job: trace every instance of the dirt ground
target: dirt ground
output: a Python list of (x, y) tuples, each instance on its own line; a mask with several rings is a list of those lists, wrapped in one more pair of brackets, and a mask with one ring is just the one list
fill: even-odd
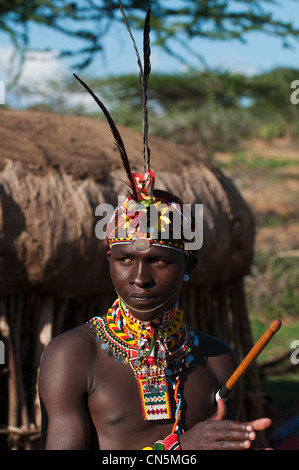
[(256, 225), (256, 249), (270, 253), (285, 251), (293, 252), (299, 249), (299, 145), (282, 139), (276, 139), (270, 142), (255, 140), (245, 143), (237, 155), (233, 153), (219, 153), (215, 155), (215, 161), (227, 175), (231, 177), (250, 207), (255, 217)]

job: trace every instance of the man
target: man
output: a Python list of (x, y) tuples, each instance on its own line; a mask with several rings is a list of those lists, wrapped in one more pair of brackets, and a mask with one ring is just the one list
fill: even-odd
[[(111, 277), (118, 297), (107, 313), (53, 339), (47, 347), (41, 364), (39, 386), (43, 419), (42, 432), (43, 448), (48, 449), (85, 449), (98, 448), (104, 450), (164, 449), (168, 450), (221, 449), (249, 449), (256, 438), (256, 431), (265, 429), (271, 424), (269, 419), (259, 419), (250, 423), (237, 422), (239, 403), (238, 392), (232, 393), (226, 403), (219, 398), (215, 413), (215, 394), (225, 383), (236, 367), (234, 355), (230, 347), (219, 340), (192, 329), (185, 324), (179, 302), (179, 295), (183, 282), (187, 282), (197, 262), (192, 249), (192, 234), (196, 233), (196, 222), (191, 214), (186, 214), (181, 200), (172, 194), (154, 188), (155, 177), (150, 168), (150, 152), (148, 147), (147, 96), (147, 84), (150, 70), (149, 57), (149, 11), (144, 30), (144, 64), (143, 68), (134, 40), (134, 48), (138, 58), (144, 115), (144, 174), (132, 173), (124, 145), (116, 126), (106, 108), (85, 83), (78, 79), (99, 105), (107, 119), (127, 175), (131, 194), (115, 211), (107, 227), (108, 255)], [(127, 28), (132, 36), (125, 14), (119, 1)]]
[[(151, 448), (180, 448), (184, 450), (203, 449), (249, 449), (255, 441), (256, 431), (265, 429), (272, 423), (267, 419), (260, 419), (250, 423), (241, 423), (237, 421), (239, 402), (238, 392), (234, 392), (226, 402), (219, 399), (215, 413), (215, 394), (227, 380), (236, 366), (234, 355), (229, 346), (215, 338), (189, 328), (182, 322), (177, 300), (183, 283), (191, 274), (197, 261), (194, 255), (184, 251), (181, 239), (175, 248), (173, 236), (164, 241), (159, 231), (159, 240), (144, 237), (140, 211), (134, 214), (123, 211), (133, 199), (129, 199), (115, 211), (112, 228), (108, 226), (108, 240), (110, 248), (107, 254), (110, 265), (110, 273), (118, 298), (109, 315), (91, 321), (53, 339), (45, 351), (41, 366), (39, 387), (43, 414), (43, 441), (45, 449), (91, 449), (95, 446), (100, 449), (119, 450)], [(126, 227), (139, 237), (117, 238), (118, 230), (125, 225), (121, 221), (125, 221)], [(150, 416), (151, 411), (156, 410), (155, 399), (161, 399), (157, 416)], [(177, 336), (177, 343), (172, 345), (173, 336)], [(161, 406), (166, 414), (159, 416)], [(173, 210), (174, 204), (168, 204), (169, 209)]]

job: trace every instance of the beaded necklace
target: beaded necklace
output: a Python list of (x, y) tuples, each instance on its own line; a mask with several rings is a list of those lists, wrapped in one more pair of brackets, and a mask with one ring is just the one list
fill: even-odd
[(130, 312), (120, 298), (117, 298), (104, 317), (93, 317), (89, 322), (97, 341), (101, 343), (102, 349), (107, 351), (110, 356), (114, 356), (118, 363), (130, 364), (137, 380), (143, 416), (145, 420), (157, 420), (172, 419), (169, 395), (169, 386), (173, 387), (176, 406), (175, 415), (175, 422), (172, 432), (181, 433), (180, 421), (181, 409), (181, 399), (179, 391), (180, 376), (183, 366), (188, 367), (193, 360), (192, 347), (198, 345), (199, 340), (193, 329), (186, 325), (183, 321), (183, 311), (178, 308), (178, 302), (163, 314), (151, 322), (143, 322), (136, 319)]

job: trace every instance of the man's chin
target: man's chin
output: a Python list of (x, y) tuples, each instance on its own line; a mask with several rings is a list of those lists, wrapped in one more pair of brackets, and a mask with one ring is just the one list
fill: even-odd
[(158, 307), (164, 302), (159, 299), (160, 298), (154, 297), (146, 297), (130, 296), (129, 298), (125, 300), (126, 305), (131, 309), (129, 310), (144, 311), (150, 311), (154, 310)]
[(172, 302), (169, 301), (169, 299), (161, 299), (157, 297), (139, 297), (131, 297), (123, 301), (129, 309), (133, 316), (137, 319), (141, 321), (151, 321), (163, 313), (171, 306)]

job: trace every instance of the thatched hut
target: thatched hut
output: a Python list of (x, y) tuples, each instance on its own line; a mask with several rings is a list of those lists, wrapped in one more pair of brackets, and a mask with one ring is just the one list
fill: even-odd
[[(63, 331), (87, 320), (93, 315), (105, 313), (115, 296), (108, 272), (105, 243), (95, 237), (95, 209), (100, 203), (107, 202), (116, 205), (118, 194), (125, 194), (124, 175), (118, 153), (113, 147), (113, 140), (106, 123), (86, 118), (39, 113), (2, 110), (0, 117), (0, 339), (5, 342), (6, 364), (0, 368), (1, 403), (0, 420), (0, 438), (8, 439), (8, 448), (33, 448), (35, 439), (39, 437), (40, 413), (36, 384), (40, 359), (43, 349), (52, 337)], [(157, 187), (175, 192), (190, 204), (202, 203), (204, 208), (203, 246), (199, 253), (198, 266), (182, 296), (187, 321), (204, 331), (222, 338), (232, 344), (240, 359), (252, 345), (244, 295), (243, 278), (249, 272), (253, 256), (254, 226), (250, 210), (230, 180), (208, 162), (186, 149), (152, 137), (150, 141), (153, 168), (157, 177)], [(142, 140), (140, 134), (127, 129), (120, 129), (134, 170), (141, 170)], [(253, 367), (249, 376), (246, 396), (255, 395), (249, 407), (243, 406), (242, 410), (244, 419), (261, 416), (261, 407), (256, 395), (259, 391), (258, 371)]]

